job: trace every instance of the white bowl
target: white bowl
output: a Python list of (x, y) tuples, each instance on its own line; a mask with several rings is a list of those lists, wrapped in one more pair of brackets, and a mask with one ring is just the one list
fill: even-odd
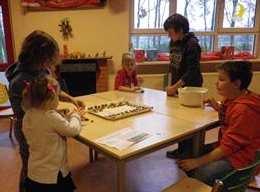
[(196, 107), (201, 107), (203, 106), (203, 102), (207, 95), (208, 89), (201, 87), (183, 87), (185, 88), (180, 88), (178, 89), (178, 93), (180, 104), (187, 106)]

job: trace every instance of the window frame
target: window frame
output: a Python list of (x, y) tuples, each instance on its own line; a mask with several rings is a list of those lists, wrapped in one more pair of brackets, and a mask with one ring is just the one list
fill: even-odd
[(2, 71), (4, 70), (10, 65), (14, 62), (13, 43), (11, 27), (11, 21), (10, 14), (9, 5), (7, 0), (0, 0), (0, 6), (2, 6), (3, 20), (3, 25), (5, 36), (6, 49), (7, 55), (7, 63), (0, 63), (0, 71)]
[[(212, 46), (213, 51), (217, 51), (218, 49), (218, 36), (221, 35), (242, 35), (244, 34), (255, 35), (255, 39), (253, 51), (253, 55), (255, 55), (258, 59), (260, 56), (260, 5), (260, 1), (256, 0), (255, 24), (256, 25), (252, 28), (223, 28), (224, 14), (225, 0), (216, 0), (216, 6), (215, 27), (214, 31), (206, 31), (208, 32), (198, 31), (194, 32), (196, 36), (201, 35), (205, 36), (209, 35), (212, 36), (213, 42), (213, 48)], [(129, 43), (131, 43), (131, 36), (134, 35), (166, 35), (167, 37), (167, 33), (163, 30), (165, 29), (135, 29), (134, 26), (134, 0), (130, 0), (130, 16), (129, 39)], [(176, 13), (177, 7), (177, 0), (169, 0), (170, 5), (169, 6), (170, 15), (174, 13)]]

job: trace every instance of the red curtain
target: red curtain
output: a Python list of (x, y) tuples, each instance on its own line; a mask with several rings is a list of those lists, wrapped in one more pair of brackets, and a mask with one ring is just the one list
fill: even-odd
[(2, 8), (3, 23), (3, 27), (5, 35), (5, 39), (7, 55), (7, 63), (0, 63), (0, 71), (1, 71), (5, 70), (8, 66), (14, 62), (13, 49), (12, 37), (11, 30), (10, 15), (9, 11), (8, 0), (0, 0), (0, 5)]

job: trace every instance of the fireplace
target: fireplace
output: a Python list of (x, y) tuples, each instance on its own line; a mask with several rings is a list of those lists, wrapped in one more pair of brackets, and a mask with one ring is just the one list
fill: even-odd
[(67, 87), (69, 94), (73, 96), (78, 96), (92, 94), (97, 92), (108, 91), (108, 65), (107, 61), (112, 57), (106, 57), (104, 58), (99, 58), (77, 59), (67, 59), (63, 60), (62, 64), (60, 67), (60, 76), (64, 81)]

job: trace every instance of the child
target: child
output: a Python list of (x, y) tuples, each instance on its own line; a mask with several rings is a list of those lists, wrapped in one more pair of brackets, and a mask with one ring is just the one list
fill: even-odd
[(81, 130), (81, 123), (79, 114), (73, 112), (67, 119), (57, 112), (59, 88), (58, 83), (52, 78), (45, 76), (40, 76), (26, 85), (23, 95), (22, 105), (25, 112), (23, 120), (23, 131), (29, 147), (28, 175), (25, 181), (25, 186), (26, 192), (55, 192), (59, 191), (68, 192), (74, 192), (75, 187), (68, 169), (66, 137), (72, 137), (78, 135)]
[(131, 53), (124, 53), (122, 56), (122, 69), (118, 71), (115, 80), (115, 89), (118, 90), (131, 92), (135, 92), (142, 89), (139, 88), (142, 82), (142, 78), (138, 77), (137, 76), (135, 68), (135, 60)]
[[(27, 165), (29, 154), (28, 150), (28, 146), (24, 137), (22, 129), (22, 121), (24, 113), (23, 109), (21, 108), (22, 92), (25, 85), (24, 80), (29, 82), (41, 75), (45, 75), (52, 74), (55, 67), (60, 64), (59, 55), (59, 48), (57, 42), (48, 34), (42, 31), (37, 30), (29, 34), (25, 39), (22, 45), (21, 51), (18, 57), (18, 62), (10, 66), (7, 70), (6, 75), (9, 82), (9, 94), (10, 100), (16, 119), (14, 129), (15, 137), (18, 142), (19, 146), (19, 150), (22, 162), (22, 167), (20, 175), (19, 191), (24, 192), (23, 185), (24, 179), (27, 175)], [(60, 91), (59, 96), (61, 100), (70, 102), (74, 104), (79, 107), (84, 107), (84, 103), (78, 100), (75, 100), (74, 98), (62, 91)]]
[(258, 125), (260, 124), (260, 96), (248, 90), (248, 87), (251, 81), (252, 76), (251, 67), (251, 63), (246, 61), (231, 61), (220, 65), (217, 67), (219, 75), (216, 86), (218, 92), (223, 98), (222, 104), (219, 104), (214, 100), (210, 100), (209, 102), (215, 109), (219, 111), (220, 121), (221, 127), (219, 133), (218, 146), (209, 153), (198, 158), (182, 160), (178, 161), (179, 166), (193, 177), (198, 179), (212, 186), (216, 178), (219, 179), (234, 169), (245, 167), (255, 161), (256, 152), (260, 147), (260, 133)]
[(193, 35), (195, 34), (189, 31), (189, 23), (187, 19), (183, 16), (176, 13), (171, 16), (165, 21), (164, 26), (165, 31), (167, 31), (170, 38), (171, 38), (170, 45), (170, 70), (172, 78), (171, 81), (171, 85), (166, 88), (167, 93), (169, 96), (176, 95), (178, 88), (185, 86), (198, 86), (198, 87), (202, 86), (203, 81), (200, 69), (200, 59), (201, 49), (198, 43), (198, 39)]
[[(164, 23), (164, 28), (170, 38), (170, 65), (169, 70), (171, 73), (171, 85), (166, 88), (167, 95), (172, 96), (176, 95), (178, 88), (186, 86), (194, 86), (198, 87), (202, 86), (203, 80), (202, 75), (200, 69), (200, 59), (201, 49), (198, 43), (198, 39), (194, 35), (194, 33), (189, 32), (189, 23), (187, 19), (183, 16), (176, 13), (167, 18), (167, 19)], [(178, 143), (178, 150), (170, 151), (167, 152), (167, 157), (172, 158), (178, 158), (181, 156), (189, 156), (191, 153), (190, 149), (192, 149), (192, 139), (187, 139)]]

